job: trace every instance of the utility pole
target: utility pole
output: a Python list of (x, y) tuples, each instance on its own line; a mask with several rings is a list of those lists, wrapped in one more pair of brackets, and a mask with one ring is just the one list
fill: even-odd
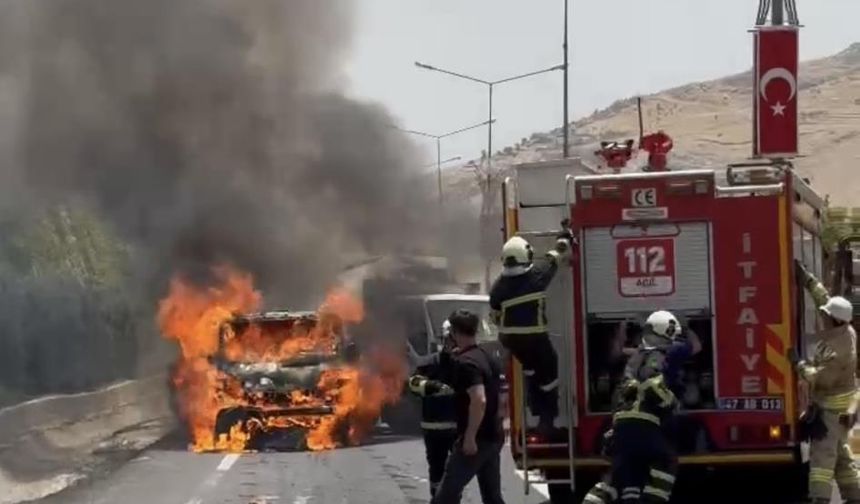
[(438, 192), (439, 205), (442, 209), (444, 205), (443, 195), (442, 178), (441, 164), (442, 166), (441, 151), (441, 137), (437, 135), (436, 139), (437, 157), (437, 170)]
[(563, 63), (564, 67), (563, 82), (563, 158), (569, 158), (569, 111), (568, 94), (569, 78), (568, 31), (568, 20), (569, 0), (564, 0), (564, 20)]
[(488, 85), (489, 90), (488, 125), (488, 140), (487, 163), (487, 190), (489, 191), (491, 184), (491, 164), (492, 152), (493, 108), (493, 88), (495, 83), (491, 82)]

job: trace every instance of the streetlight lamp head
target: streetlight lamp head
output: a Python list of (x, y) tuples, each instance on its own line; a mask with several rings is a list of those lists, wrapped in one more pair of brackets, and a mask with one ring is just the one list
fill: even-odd
[(429, 70), (436, 70), (436, 68), (430, 65), (415, 61), (415, 66), (417, 66), (417, 67)]

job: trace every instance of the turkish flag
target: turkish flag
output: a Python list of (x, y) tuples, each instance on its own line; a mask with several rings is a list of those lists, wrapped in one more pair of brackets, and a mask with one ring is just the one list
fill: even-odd
[(796, 26), (761, 26), (754, 33), (755, 46), (754, 91), (754, 116), (755, 120), (753, 148), (755, 157), (791, 157), (798, 153), (798, 108), (797, 91), (799, 31)]

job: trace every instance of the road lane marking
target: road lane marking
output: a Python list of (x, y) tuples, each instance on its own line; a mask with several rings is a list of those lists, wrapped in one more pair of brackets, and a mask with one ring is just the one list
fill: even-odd
[(309, 496), (297, 496), (293, 502), (293, 504), (307, 504), (310, 498)]
[[(216, 469), (200, 486), (194, 494), (200, 495), (201, 494), (205, 496), (210, 490), (216, 487), (220, 479), (235, 463), (242, 454), (228, 454), (221, 460)], [(203, 504), (202, 498), (194, 496), (184, 504)]]
[(242, 455), (238, 454), (228, 454), (222, 459), (217, 468), (217, 471), (221, 471), (224, 472), (228, 471), (239, 458)]
[[(540, 484), (530, 483), (530, 487), (539, 493), (545, 498), (549, 499), (549, 493), (547, 484)], [(541, 475), (538, 473), (533, 471), (529, 473), (529, 479), (540, 479)], [(521, 479), (525, 480), (525, 473), (521, 470), (514, 470), (515, 474)]]
[(262, 495), (264, 496), (259, 496), (252, 499), (248, 504), (269, 504), (274, 501), (280, 500), (280, 497), (273, 495)]

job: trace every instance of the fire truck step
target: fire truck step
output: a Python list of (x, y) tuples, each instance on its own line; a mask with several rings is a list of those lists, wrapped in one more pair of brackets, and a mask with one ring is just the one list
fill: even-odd
[(529, 484), (570, 484), (572, 480), (568, 479), (536, 479), (538, 480), (529, 479)]
[(516, 233), (517, 236), (526, 237), (553, 237), (557, 236), (560, 232), (560, 230), (549, 230), (547, 231), (521, 231)]
[(568, 444), (566, 443), (526, 443), (527, 448), (547, 449), (562, 448), (567, 448)]

